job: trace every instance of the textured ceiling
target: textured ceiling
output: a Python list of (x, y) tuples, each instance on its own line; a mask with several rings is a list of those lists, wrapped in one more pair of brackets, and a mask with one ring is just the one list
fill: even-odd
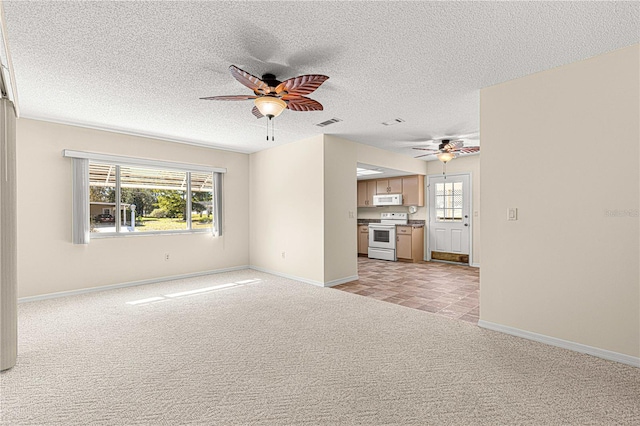
[[(178, 2), (28, 2), (4, 0), (4, 6), (22, 116), (99, 127), (250, 153), (324, 132), (407, 155), (421, 155), (412, 146), (429, 146), (423, 140), (444, 136), (475, 135), (467, 144), (479, 144), (479, 89), (639, 42), (640, 3), (636, 2)], [(199, 97), (251, 93), (228, 74), (230, 63), (258, 76), (271, 71), (281, 80), (302, 74), (315, 73), (331, 76), (311, 97), (324, 104), (324, 112), (285, 112), (275, 120), (275, 142), (266, 141), (266, 118), (258, 120), (251, 114), (252, 101), (236, 102), (203, 101)], [(323, 128), (314, 125), (332, 118), (344, 120)], [(397, 118), (405, 121), (389, 127), (381, 124)]]

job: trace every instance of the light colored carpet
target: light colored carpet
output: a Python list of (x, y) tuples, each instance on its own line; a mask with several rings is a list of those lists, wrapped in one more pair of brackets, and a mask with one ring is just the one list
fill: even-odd
[[(488, 331), (466, 323), (336, 290), (320, 288), (249, 270), (19, 305), (19, 354), (17, 367), (0, 375), (1, 425), (109, 425), (354, 424), (479, 425), (640, 424), (640, 369)], [(190, 295), (166, 297), (174, 293), (245, 281), (255, 281)], [(132, 305), (127, 303), (155, 297), (158, 301)]]

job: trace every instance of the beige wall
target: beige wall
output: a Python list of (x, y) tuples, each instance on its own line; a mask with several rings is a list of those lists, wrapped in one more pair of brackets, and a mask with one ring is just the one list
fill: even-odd
[(264, 270), (295, 277), (318, 284), (324, 283), (324, 147), (323, 135), (314, 137), (264, 150), (250, 155), (250, 226), (251, 230), (250, 249), (251, 265)]
[(314, 137), (251, 154), (251, 265), (256, 268), (300, 279), (314, 284), (328, 286), (357, 277), (356, 200), (356, 143), (331, 136), (318, 135)]
[[(467, 173), (471, 175), (472, 185), (472, 204), (473, 208), (472, 217), (472, 245), (471, 247), (472, 261), (473, 266), (480, 266), (481, 262), (481, 232), (480, 209), (480, 155), (474, 155), (457, 158), (446, 164), (446, 174)], [(429, 161), (427, 164), (428, 175), (442, 175), (443, 171), (443, 164), (439, 161)]]
[(407, 172), (409, 174), (420, 174), (425, 175), (427, 171), (427, 166), (425, 161), (416, 159), (403, 155), (384, 150), (372, 146), (356, 143), (357, 153), (357, 161), (361, 163), (383, 167)]
[(357, 244), (356, 223), (357, 188), (356, 179), (357, 157), (357, 143), (331, 136), (324, 135), (324, 227), (325, 231), (324, 244), (324, 283), (330, 283), (336, 280), (343, 280), (348, 277), (356, 278), (357, 274)]
[[(165, 277), (249, 265), (248, 193), (249, 155), (209, 149), (114, 133), (19, 118), (17, 125), (18, 157), (18, 261), (19, 297), (23, 297)], [(62, 149), (68, 149), (225, 167), (229, 170), (224, 179), (224, 235), (217, 239), (208, 234), (192, 234), (100, 239), (94, 239), (87, 245), (72, 245), (71, 240), (71, 159), (62, 157)], [(164, 261), (164, 253), (170, 253), (170, 261)]]
[[(640, 129), (639, 44), (603, 55), (484, 89), (481, 93), (482, 175), (482, 227), (481, 320), (634, 357), (640, 356), (639, 209), (640, 189)], [(518, 221), (506, 221), (507, 207), (518, 207)]]

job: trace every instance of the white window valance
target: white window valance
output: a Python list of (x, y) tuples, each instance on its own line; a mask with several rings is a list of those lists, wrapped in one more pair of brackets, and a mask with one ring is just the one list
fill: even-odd
[(104, 163), (127, 165), (143, 166), (176, 170), (187, 171), (198, 171), (220, 173), (227, 173), (227, 168), (214, 167), (206, 165), (183, 163), (159, 160), (123, 156), (98, 153), (69, 150), (63, 150), (63, 157), (83, 159)]

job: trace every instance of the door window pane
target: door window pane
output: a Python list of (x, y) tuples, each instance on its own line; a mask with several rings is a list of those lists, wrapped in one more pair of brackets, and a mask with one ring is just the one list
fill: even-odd
[(462, 222), (462, 211), (464, 207), (463, 202), (463, 195), (462, 182), (449, 182), (443, 183), (439, 182), (435, 184), (435, 194), (436, 222)]

